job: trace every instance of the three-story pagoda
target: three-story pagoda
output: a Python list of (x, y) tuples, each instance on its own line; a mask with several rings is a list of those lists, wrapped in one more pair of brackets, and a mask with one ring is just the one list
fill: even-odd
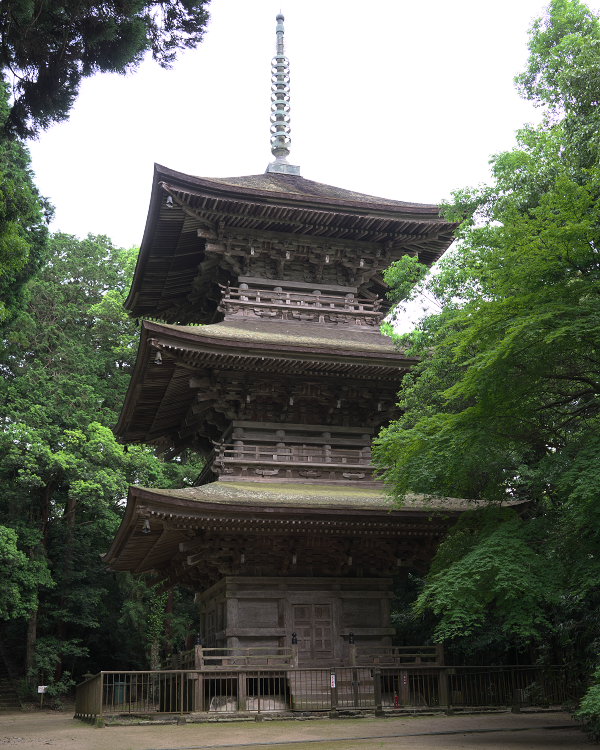
[(394, 577), (410, 569), (424, 570), (443, 534), (462, 508), (460, 501), (411, 502), (399, 510), (389, 501), (374, 474), (370, 456), (371, 439), (393, 416), (399, 383), (412, 364), (378, 329), (387, 309), (382, 270), (407, 252), (426, 262), (433, 263), (451, 243), (454, 226), (440, 217), (439, 207), (376, 198), (304, 179), (289, 161), (289, 65), (283, 49), (283, 16), (277, 16), (277, 51), (273, 62), (271, 162), (265, 174), (234, 178), (197, 178), (156, 166), (148, 219), (127, 308), (135, 315), (164, 322), (143, 322), (139, 354), (116, 434), (127, 442), (153, 443), (174, 454), (189, 446), (208, 457), (197, 487), (178, 490), (131, 488), (124, 521), (105, 559), (112, 569), (154, 574), (166, 587), (179, 583), (193, 587), (200, 603), (204, 644), (225, 647), (286, 647), (296, 633), (301, 665), (345, 663), (350, 640), (367, 647), (389, 645), (393, 634), (389, 609)]

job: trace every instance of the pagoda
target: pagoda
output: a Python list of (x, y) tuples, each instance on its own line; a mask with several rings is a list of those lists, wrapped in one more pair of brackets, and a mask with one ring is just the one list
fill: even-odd
[(162, 322), (143, 322), (138, 357), (116, 432), (123, 441), (152, 443), (171, 456), (190, 448), (206, 456), (206, 464), (196, 486), (175, 491), (131, 487), (123, 522), (105, 559), (111, 569), (153, 574), (166, 587), (184, 583), (196, 591), (204, 645), (227, 648), (286, 647), (297, 640), (300, 666), (345, 664), (351, 642), (367, 648), (391, 644), (390, 604), (394, 579), (410, 570), (425, 570), (439, 541), (463, 508), (460, 501), (410, 501), (400, 509), (388, 499), (371, 463), (371, 440), (396, 413), (396, 395), (401, 379), (414, 363), (379, 332), (387, 309), (382, 270), (407, 253), (431, 265), (451, 243), (455, 226), (441, 218), (438, 206), (382, 199), (307, 180), (290, 161), (289, 64), (284, 52), (283, 15), (277, 15), (276, 52), (272, 65), (271, 162), (264, 174), (232, 178), (199, 178), (156, 166), (148, 218), (127, 307), (132, 314)]

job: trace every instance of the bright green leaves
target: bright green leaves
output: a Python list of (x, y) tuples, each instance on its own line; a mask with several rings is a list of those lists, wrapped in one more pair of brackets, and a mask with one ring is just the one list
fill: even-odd
[(507, 639), (528, 640), (541, 637), (549, 626), (545, 607), (557, 599), (557, 583), (543, 556), (532, 547), (531, 532), (514, 511), (492, 507), (465, 514), (442, 544), (423, 591), (418, 598), (415, 607), (418, 614), (429, 608), (440, 618), (434, 636), (439, 641), (468, 636), (481, 627), (491, 618)]
[(428, 272), (428, 267), (420, 262), (416, 256), (403, 255), (399, 260), (394, 262), (383, 274), (384, 280), (390, 287), (389, 298), (394, 302), (398, 302), (412, 299), (415, 293), (415, 287), (424, 280)]
[(515, 79), (524, 98), (530, 99), (553, 110), (564, 110), (570, 107), (580, 108), (588, 106), (600, 88), (600, 75), (594, 67), (600, 54), (600, 24), (596, 16), (579, 0), (552, 0), (548, 8), (547, 16), (534, 22), (529, 47), (529, 57), (527, 69)]
[(600, 116), (598, 112), (598, 102), (600, 98), (600, 70), (598, 66), (600, 55), (600, 23), (596, 15), (578, 0), (552, 0), (546, 17), (535, 23), (530, 43), (530, 55), (527, 70), (516, 79), (522, 95), (546, 108), (548, 123), (562, 121), (567, 160), (574, 166), (586, 168), (598, 163), (600, 144)]
[(527, 501), (526, 521), (494, 508), (464, 516), (441, 547), (418, 603), (418, 612), (433, 611), (439, 618), (437, 638), (445, 641), (500, 632), (505, 642), (530, 642), (543, 649), (551, 645), (576, 661), (597, 659), (600, 565), (600, 309), (600, 115), (600, 29), (597, 18), (576, 0), (553, 0), (546, 18), (533, 29), (529, 67), (520, 79), (525, 94), (547, 108), (542, 126), (525, 128), (518, 133), (518, 149), (493, 157), (493, 183), (485, 188), (457, 191), (454, 204), (445, 208), (448, 219), (461, 222), (456, 247), (440, 262), (438, 272), (426, 280), (424, 288), (440, 302), (442, 311), (425, 319), (417, 330), (401, 340), (420, 361), (398, 394), (403, 415), (380, 434), (373, 454), (390, 488), (399, 499), (412, 492), (494, 501)]

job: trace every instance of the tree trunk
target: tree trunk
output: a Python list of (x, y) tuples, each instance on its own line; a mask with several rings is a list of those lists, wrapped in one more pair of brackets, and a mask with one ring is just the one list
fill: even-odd
[(35, 670), (35, 654), (37, 638), (37, 629), (38, 607), (30, 615), (27, 625), (26, 648), (26, 678), (27, 684), (31, 687), (36, 686), (37, 674)]
[(150, 670), (159, 670), (161, 666), (160, 661), (160, 646), (159, 641), (156, 640), (151, 643), (150, 648)]
[[(64, 515), (66, 523), (67, 531), (63, 555), (63, 584), (69, 585), (72, 577), (75, 523), (77, 508), (77, 501), (69, 495), (67, 502)], [(68, 633), (67, 623), (62, 619), (57, 623), (55, 631), (58, 641), (63, 642), (67, 640)], [(61, 680), (64, 670), (64, 665), (62, 657), (60, 657), (56, 665), (54, 676), (54, 681), (57, 682)], [(66, 597), (61, 595), (60, 602), (61, 609), (66, 610)]]

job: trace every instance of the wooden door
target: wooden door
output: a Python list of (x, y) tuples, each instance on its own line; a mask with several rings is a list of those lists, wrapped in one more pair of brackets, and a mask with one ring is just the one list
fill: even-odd
[(316, 662), (327, 662), (333, 658), (333, 629), (332, 604), (327, 603), (323, 604), (298, 604), (293, 606), (294, 629), (298, 639), (299, 659), (301, 663)]

